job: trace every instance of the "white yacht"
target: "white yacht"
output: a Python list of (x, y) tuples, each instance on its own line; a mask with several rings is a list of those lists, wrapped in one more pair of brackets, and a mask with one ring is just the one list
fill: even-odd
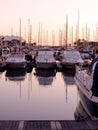
[(82, 59), (80, 54), (78, 50), (72, 49), (67, 49), (64, 53), (62, 60), (61, 59), (61, 64), (63, 68), (68, 69), (75, 69), (75, 65), (78, 63), (82, 63), (83, 65), (83, 59)]
[(52, 51), (48, 49), (42, 49), (44, 50), (40, 50), (39, 49), (38, 54), (35, 60), (36, 64), (37, 69), (38, 68), (45, 69), (51, 69), (55, 68), (56, 64), (56, 60), (55, 59)]
[(78, 90), (80, 96), (81, 102), (86, 111), (90, 117), (94, 120), (94, 119), (98, 119), (98, 58), (97, 58), (92, 61), (88, 70), (84, 69), (80, 66), (77, 66), (76, 69), (75, 79)]
[(27, 63), (24, 55), (22, 54), (14, 54), (10, 55), (6, 60), (6, 63), (7, 69), (22, 69), (26, 67)]

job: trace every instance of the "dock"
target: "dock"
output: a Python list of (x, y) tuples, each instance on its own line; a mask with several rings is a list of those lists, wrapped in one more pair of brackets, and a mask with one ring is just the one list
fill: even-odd
[(68, 120), (64, 121), (65, 120), (61, 121), (57, 121), (59, 120), (55, 121), (54, 120), (52, 121), (45, 120), (43, 121), (39, 121), (41, 120), (37, 121), (36, 120), (34, 121), (35, 120), (31, 121), (33, 120), (27, 121), (13, 121), (9, 120), (11, 121), (0, 121), (0, 130), (98, 130), (98, 120), (93, 120), (95, 121), (90, 120), (80, 121), (70, 120), (66, 121)]

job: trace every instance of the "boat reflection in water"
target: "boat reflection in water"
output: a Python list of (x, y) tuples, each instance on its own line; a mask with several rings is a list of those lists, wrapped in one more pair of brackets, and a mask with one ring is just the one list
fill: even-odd
[(87, 113), (83, 107), (81, 101), (79, 101), (75, 111), (74, 113), (74, 117), (76, 121), (87, 120), (89, 120), (89, 117)]
[(71, 88), (72, 90), (75, 84), (74, 75), (75, 75), (75, 71), (71, 70), (67, 70), (62, 72), (62, 77), (64, 81), (65, 85), (65, 94), (66, 92), (65, 96), (66, 95), (65, 99), (67, 103), (68, 99), (69, 95), (68, 96), (69, 92), (70, 90), (71, 92)]
[(73, 70), (65, 70), (67, 71), (63, 71), (62, 73), (64, 81), (67, 85), (71, 85), (75, 84), (74, 75), (75, 77), (75, 71)]
[(5, 73), (6, 78), (12, 81), (20, 81), (25, 80), (26, 73), (26, 69), (12, 70), (14, 69), (7, 69), (6, 74)]
[(50, 70), (44, 69), (36, 69), (35, 72), (36, 70), (35, 74), (39, 83), (39, 85), (44, 85), (42, 86), (47, 85), (51, 85), (53, 81), (54, 76), (56, 75), (56, 71), (54, 69), (52, 70), (48, 69)]

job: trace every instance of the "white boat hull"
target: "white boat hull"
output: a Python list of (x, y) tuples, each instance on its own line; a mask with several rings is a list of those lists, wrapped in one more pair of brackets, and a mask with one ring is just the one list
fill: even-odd
[[(78, 88), (82, 90), (81, 91), (86, 95), (84, 96), (87, 96), (89, 100), (94, 102), (98, 103), (98, 97), (93, 95), (91, 88), (93, 83), (93, 80), (84, 72), (80, 71), (78, 75), (77, 72), (77, 71), (76, 69), (75, 81)], [(80, 76), (81, 74), (82, 76), (83, 77)]]
[(44, 49), (39, 51), (37, 56), (35, 60), (36, 66), (38, 69), (54, 69), (56, 66), (56, 61), (54, 57), (53, 52), (50, 50)]
[(79, 88), (78, 92), (80, 97), (81, 102), (85, 110), (89, 116), (92, 120), (97, 120), (98, 118), (98, 103), (96, 103), (90, 100), (89, 99), (83, 92), (80, 88)]
[(20, 54), (14, 54), (16, 55), (12, 54), (14, 55), (9, 56), (6, 61), (7, 67), (7, 69), (22, 69), (26, 68), (27, 63), (25, 59), (24, 55)]
[(79, 94), (81, 102), (84, 108), (92, 120), (94, 120), (98, 119), (98, 93), (97, 89), (98, 85), (97, 86), (98, 80), (97, 82), (97, 77), (96, 77), (98, 73), (98, 68), (97, 68), (98, 66), (96, 66), (96, 68), (94, 72), (95, 73), (89, 74), (88, 74), (87, 70), (82, 69), (78, 67), (76, 68), (76, 72), (75, 79)]
[(64, 54), (61, 61), (62, 67), (65, 69), (76, 69), (76, 65), (77, 63), (81, 63), (82, 65), (83, 61), (79, 52), (80, 51), (74, 50), (66, 50), (64, 53)]

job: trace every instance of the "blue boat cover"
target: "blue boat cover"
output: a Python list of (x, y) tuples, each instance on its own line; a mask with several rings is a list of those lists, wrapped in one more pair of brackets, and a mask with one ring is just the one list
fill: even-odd
[(95, 67), (94, 73), (93, 76), (93, 85), (91, 89), (93, 94), (93, 95), (98, 97), (98, 62)]
[(95, 58), (94, 58), (89, 66), (89, 70), (92, 74), (92, 69), (94, 64), (95, 64), (96, 61), (98, 61), (98, 57), (97, 57)]

